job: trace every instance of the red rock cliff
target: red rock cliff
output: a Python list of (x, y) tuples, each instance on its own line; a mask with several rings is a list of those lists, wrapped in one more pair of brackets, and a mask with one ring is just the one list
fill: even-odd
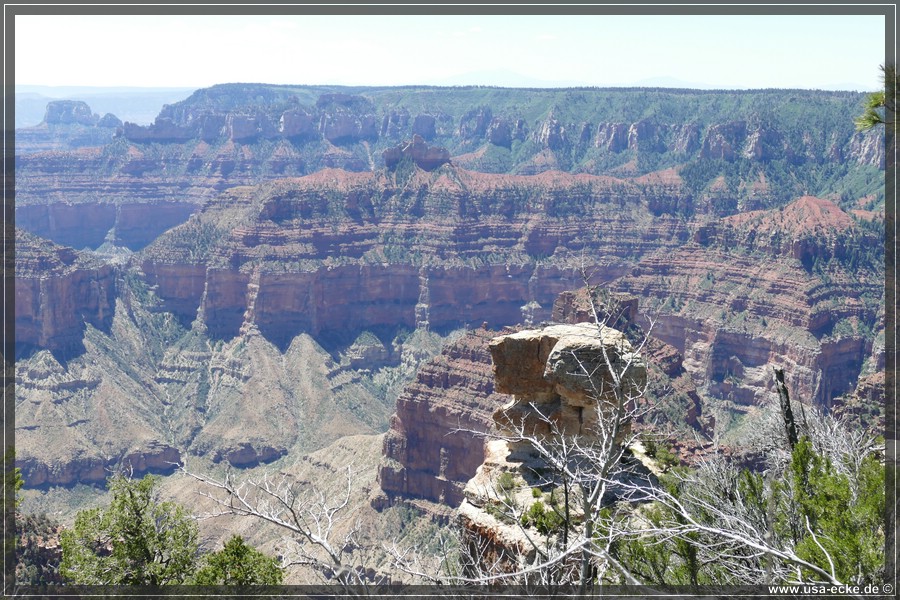
[(383, 446), (384, 461), (379, 470), (378, 483), (389, 499), (423, 499), (452, 507), (457, 507), (462, 500), (462, 489), (483, 460), (484, 440), (463, 429), (485, 432), (491, 427), (493, 411), (502, 403), (503, 395), (495, 394), (488, 343), (497, 333), (480, 328), (469, 332), (446, 348), (438, 357), (421, 367), (415, 381), (407, 386), (398, 399), (394, 416)]
[(117, 290), (115, 268), (67, 248), (18, 230), (16, 234), (15, 309), (16, 344), (65, 351), (80, 344), (85, 323), (101, 329), (108, 329), (112, 321)]

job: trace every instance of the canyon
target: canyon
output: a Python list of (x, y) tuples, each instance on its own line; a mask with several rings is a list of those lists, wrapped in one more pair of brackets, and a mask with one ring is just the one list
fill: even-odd
[[(128, 463), (137, 472), (172, 472), (174, 464), (191, 457), (246, 470), (314, 451), (346, 436), (384, 434), (376, 507), (410, 502), (438, 516), (462, 502), (464, 485), (483, 461), (482, 441), (458, 429), (486, 432), (499, 399), (493, 385), (488, 341), (506, 328), (591, 320), (580, 288), (597, 284), (617, 295), (630, 323), (653, 337), (647, 349), (650, 384), (661, 404), (655, 426), (674, 432), (726, 433), (750, 425), (756, 410), (775, 399), (770, 365), (783, 366), (793, 396), (823, 407), (838, 407), (856, 392), (855, 406), (878, 398), (878, 373), (884, 369), (883, 144), (876, 134), (859, 134), (839, 120), (802, 135), (762, 103), (794, 101), (788, 94), (736, 93), (728, 110), (702, 108), (713, 93), (649, 90), (335, 89), (234, 84), (209, 88), (164, 109), (150, 127), (124, 123), (101, 145), (43, 149), (33, 136), (16, 159), (16, 445), (27, 487), (102, 483), (108, 469)], [(859, 98), (851, 94), (802, 92), (810, 107), (850, 116)], [(73, 122), (52, 112), (53, 127), (88, 127), (73, 119), (85, 109), (68, 106)]]

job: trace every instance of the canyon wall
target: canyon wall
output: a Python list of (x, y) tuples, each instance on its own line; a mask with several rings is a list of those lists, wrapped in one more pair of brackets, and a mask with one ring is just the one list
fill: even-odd
[[(884, 168), (883, 140), (878, 132), (858, 133), (852, 128), (852, 115), (861, 100), (861, 94), (805, 92), (810, 109), (793, 95), (771, 90), (733, 93), (729, 108), (717, 101), (722, 93), (675, 90), (500, 90), (420, 88), (352, 88), (228, 84), (200, 90), (185, 100), (165, 107), (152, 125), (117, 124), (114, 117), (91, 115), (89, 107), (50, 105), (43, 128), (53, 128), (59, 138), (66, 127), (106, 132), (77, 143), (40, 143), (38, 137), (52, 134), (25, 129), (17, 131), (17, 206), (22, 228), (61, 244), (96, 248), (112, 225), (109, 205), (127, 204), (148, 226), (157, 221), (150, 216), (170, 210), (158, 223), (165, 228), (178, 223), (226, 188), (309, 174), (329, 168), (358, 172), (396, 168), (405, 147), (421, 168), (432, 169), (446, 162), (475, 171), (529, 175), (553, 171), (636, 178), (676, 169), (688, 178), (692, 194), (678, 198), (664, 193), (650, 198), (651, 210), (684, 215), (702, 211), (723, 215), (782, 204), (822, 184), (807, 179), (810, 165), (835, 171), (835, 186), (817, 192), (847, 193), (837, 180), (847, 179), (857, 198), (876, 191), (876, 182), (861, 183), (855, 172), (870, 174)], [(125, 224), (115, 229), (115, 243), (135, 250), (144, 247), (161, 230), (143, 231)], [(800, 132), (792, 121), (781, 117), (778, 107), (788, 106), (834, 117), (807, 121), (822, 130)], [(99, 222), (84, 217), (75, 222), (66, 214), (73, 203), (104, 215), (105, 229), (83, 236), (78, 228), (96, 229)], [(755, 181), (733, 183), (734, 170)], [(664, 119), (646, 107), (665, 105)], [(797, 178), (783, 177), (786, 169), (800, 174)], [(146, 203), (158, 208), (132, 206)]]
[[(883, 284), (878, 269), (880, 253), (877, 235), (866, 233), (832, 202), (804, 197), (782, 209), (742, 215), (724, 219), (714, 226), (698, 226), (693, 237), (700, 243), (683, 246), (675, 255), (650, 255), (639, 261), (628, 277), (619, 278), (611, 287), (616, 290), (640, 295), (645, 307), (658, 306), (654, 334), (683, 354), (685, 367), (698, 387), (706, 386), (708, 394), (743, 406), (760, 404), (773, 395), (771, 365), (784, 365), (788, 384), (795, 396), (826, 407), (832, 399), (853, 389), (863, 363), (872, 352), (872, 335), (866, 329), (877, 325), (883, 305)], [(852, 253), (870, 255), (865, 269), (855, 268)], [(707, 235), (712, 229), (721, 233), (717, 236)], [(839, 376), (834, 365), (842, 363)]]
[(111, 324), (117, 295), (117, 273), (113, 266), (69, 248), (57, 245), (20, 230), (16, 235), (15, 296), (15, 325), (17, 346), (65, 351), (81, 346), (85, 325), (89, 324), (99, 329), (108, 330)]
[[(628, 182), (589, 176), (547, 175), (510, 178), (472, 173), (446, 166), (432, 173), (418, 172), (414, 194), (383, 175), (328, 170), (311, 176), (225, 193), (184, 224), (163, 235), (139, 255), (143, 276), (168, 309), (187, 324), (200, 316), (213, 336), (229, 339), (251, 320), (269, 340), (282, 346), (300, 332), (318, 335), (377, 327), (429, 327), (439, 331), (484, 322), (496, 327), (522, 322), (547, 320), (557, 294), (581, 285), (581, 259), (572, 248), (587, 246), (591, 254), (586, 260), (598, 281), (621, 276), (635, 257), (661, 246), (675, 246), (690, 235), (682, 223), (668, 216), (648, 220), (636, 198), (651, 185), (629, 187)], [(617, 187), (635, 203), (610, 211)], [(553, 208), (564, 198), (569, 202), (565, 210)]]
[[(822, 405), (851, 389), (871, 348), (862, 329), (877, 321), (883, 285), (877, 273), (859, 269), (852, 256), (873, 269), (880, 251), (878, 235), (856, 223), (832, 201), (803, 196), (783, 208), (748, 213), (715, 221), (686, 222), (664, 214), (652, 216), (644, 209), (660, 184), (579, 175), (501, 176), (471, 173), (449, 165), (430, 173), (418, 171), (414, 195), (383, 176), (326, 171), (313, 176), (269, 185), (264, 192), (232, 192), (142, 252), (142, 272), (167, 307), (187, 323), (201, 315), (213, 335), (227, 339), (252, 320), (273, 343), (283, 345), (299, 333), (322, 334), (373, 327), (430, 327), (438, 331), (485, 322), (492, 327), (548, 320), (557, 295), (582, 286), (585, 272), (595, 282), (641, 298), (641, 312), (657, 314), (654, 335), (684, 356), (684, 366), (697, 386), (739, 405), (759, 404), (772, 393), (768, 364), (784, 364), (796, 393)], [(669, 181), (672, 195), (688, 193)], [(850, 323), (858, 332), (835, 334)], [(565, 210), (556, 208), (560, 198), (566, 198)]]
[(490, 353), (487, 345), (497, 332), (478, 327), (445, 348), (440, 355), (420, 368), (415, 380), (407, 386), (399, 397), (389, 430), (384, 439), (382, 464), (379, 468), (378, 483), (387, 498), (375, 500), (378, 507), (397, 499), (412, 500), (422, 499), (452, 507), (457, 507), (462, 500), (462, 489), (483, 459), (484, 438), (476, 434), (488, 432), (492, 422), (492, 412), (502, 404), (503, 397), (494, 391)]
[[(803, 197), (783, 208), (754, 213), (754, 229), (794, 240), (798, 231), (818, 231), (799, 256), (789, 244), (750, 245), (729, 218), (685, 220), (647, 208), (662, 186), (671, 197), (688, 194), (675, 179), (637, 180), (559, 173), (524, 176), (478, 174), (445, 164), (431, 172), (416, 170), (403, 186), (387, 173), (350, 173), (337, 170), (225, 191), (182, 224), (169, 230), (123, 263), (47, 243), (48, 251), (29, 259), (28, 244), (22, 244), (17, 327), (27, 370), (34, 353), (46, 348), (59, 355), (65, 376), (90, 399), (107, 389), (119, 404), (134, 393), (122, 386), (102, 387), (109, 374), (86, 376), (74, 366), (106, 348), (124, 369), (138, 347), (154, 348), (148, 373), (123, 374), (148, 408), (160, 402), (172, 423), (165, 437), (147, 423), (147, 441), (224, 460), (238, 466), (270, 461), (315, 438), (303, 425), (310, 415), (293, 409), (297, 383), (271, 384), (290, 375), (271, 365), (286, 364), (300, 338), (325, 345), (309, 355), (324, 365), (310, 368), (328, 379), (320, 403), (347, 402), (345, 407), (321, 413), (328, 423), (342, 415), (361, 432), (376, 431), (395, 407), (382, 405), (342, 366), (330, 380), (327, 353), (337, 356), (366, 330), (388, 341), (411, 329), (446, 333), (456, 328), (580, 320), (590, 316), (583, 303), (564, 296), (554, 311), (558, 294), (585, 286), (584, 278), (632, 297), (620, 305), (632, 322), (654, 317), (653, 343), (647, 347), (655, 393), (668, 399), (660, 414), (675, 426), (712, 431), (710, 401), (744, 412), (772, 400), (771, 364), (783, 366), (794, 395), (825, 406), (855, 387), (864, 361), (873, 354), (871, 328), (877, 326), (883, 287), (878, 272), (850, 267), (852, 255), (835, 250), (843, 246), (874, 251), (876, 237), (830, 201)], [(464, 466), (449, 472), (459, 448), (446, 447), (446, 457), (409, 457), (413, 475), (384, 472), (384, 480), (398, 495), (456, 502)], [(277, 421), (255, 416), (254, 427), (234, 428), (247, 414), (240, 409), (243, 395), (264, 394)], [(35, 393), (23, 379), (22, 398)], [(709, 233), (731, 227), (731, 237)], [(248, 345), (257, 349), (259, 361), (247, 354)], [(153, 342), (140, 328), (157, 332)], [(118, 447), (116, 457), (132, 451)]]
[[(449, 149), (451, 155), (464, 156), (467, 150), (488, 145), (510, 149), (515, 144), (535, 144), (531, 159), (522, 163), (532, 169), (536, 166), (532, 156), (548, 149), (566, 162), (592, 149), (601, 153), (620, 154), (632, 151), (679, 154), (707, 159), (788, 160), (792, 162), (853, 160), (883, 166), (884, 156), (867, 136), (853, 135), (851, 127), (819, 140), (785, 125), (774, 112), (767, 123), (756, 114), (763, 107), (798, 100), (772, 90), (730, 94), (738, 100), (731, 114), (716, 107), (715, 98), (722, 93), (678, 90), (484, 90), (460, 88), (360, 88), (337, 91), (323, 87), (228, 84), (200, 90), (182, 102), (165, 107), (152, 125), (144, 127), (126, 123), (122, 134), (127, 140), (139, 143), (174, 143), (197, 139), (210, 143), (222, 140), (245, 143), (284, 140), (306, 143), (318, 140), (345, 147), (366, 143), (387, 146), (416, 136)], [(828, 110), (840, 110), (858, 100), (859, 94), (808, 92)], [(678, 107), (670, 112), (696, 115), (689, 123), (656, 118), (649, 109), (635, 111), (633, 106), (652, 106), (651, 100)], [(536, 113), (542, 115), (536, 119), (525, 117)]]

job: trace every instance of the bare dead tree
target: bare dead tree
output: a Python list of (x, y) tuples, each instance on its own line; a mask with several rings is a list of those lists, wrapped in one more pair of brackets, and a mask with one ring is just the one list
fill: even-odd
[[(856, 584), (878, 576), (875, 572), (853, 574), (849, 581), (840, 575), (840, 561), (845, 561), (843, 572), (847, 573), (847, 555), (838, 555), (833, 542), (802, 506), (802, 485), (792, 475), (791, 455), (781, 451), (765, 473), (754, 473), (740, 468), (720, 455), (714, 455), (690, 470), (671, 474), (668, 485), (631, 485), (632, 499), (655, 509), (646, 511), (647, 518), (637, 528), (620, 523), (621, 536), (646, 545), (657, 545), (676, 540), (691, 548), (698, 565), (712, 566), (721, 584), (768, 584), (780, 582), (835, 585)], [(863, 463), (880, 450), (872, 435), (854, 430), (839, 420), (808, 407), (805, 430), (797, 442), (807, 442), (823, 463), (843, 477), (850, 487), (849, 505), (838, 508), (848, 512), (859, 499)], [(764, 436), (784, 436), (783, 421), (773, 418), (766, 421)], [(809, 553), (810, 546), (819, 549), (814, 557)]]
[(360, 538), (360, 523), (349, 507), (355, 474), (351, 467), (347, 468), (342, 489), (338, 494), (331, 494), (311, 484), (298, 482), (287, 474), (264, 474), (258, 478), (248, 478), (239, 482), (230, 472), (221, 480), (192, 472), (182, 466), (182, 472), (205, 485), (205, 489), (199, 493), (211, 501), (216, 508), (210, 512), (200, 515), (201, 519), (218, 517), (228, 515), (254, 518), (274, 525), (289, 533), (282, 557), (282, 566), (304, 565), (316, 572), (324, 583), (338, 583), (344, 586), (363, 586), (382, 583), (381, 579), (372, 581), (358, 550), (366, 546)]
[(784, 421), (785, 429), (789, 446), (792, 451), (798, 441), (797, 427), (794, 418), (789, 395), (785, 382), (783, 369), (774, 366), (774, 377), (779, 398), (781, 411)]
[[(667, 508), (666, 518), (656, 523), (645, 523), (639, 530), (627, 532), (646, 543), (654, 543), (675, 538), (686, 541), (697, 550), (699, 563), (714, 564), (721, 576), (720, 583), (741, 584), (758, 584), (789, 580), (795, 583), (843, 585), (835, 573), (832, 557), (818, 541), (817, 533), (811, 529), (808, 519), (804, 520), (803, 526), (825, 555), (831, 568), (825, 568), (801, 557), (792, 544), (771, 538), (767, 512), (759, 510), (760, 506), (749, 503), (744, 492), (736, 492), (734, 486), (723, 488), (714, 485), (729, 468), (724, 465), (710, 462), (701, 467), (712, 472), (695, 474), (679, 495), (658, 487), (636, 498)], [(812, 572), (816, 577), (803, 576), (801, 568)]]
[[(641, 340), (634, 346), (622, 335), (612, 333), (609, 323), (619, 321), (621, 309), (612, 302), (598, 303), (591, 288), (586, 286), (595, 333), (603, 340), (593, 352), (568, 352), (568, 377), (578, 382), (586, 397), (596, 405), (598, 418), (582, 423), (577, 430), (568, 430), (546, 405), (530, 403), (526, 411), (503, 415), (500, 429), (486, 433), (459, 429), (494, 442), (503, 442), (511, 448), (526, 449), (535, 458), (522, 464), (516, 486), (528, 490), (523, 496), (518, 490), (503, 490), (496, 476), (489, 485), (483, 485), (479, 495), (487, 499), (486, 508), (508, 527), (515, 529), (521, 547), (514, 557), (493, 552), (474, 535), (460, 541), (457, 558), (463, 568), (442, 572), (451, 574), (440, 578), (443, 582), (480, 584), (557, 585), (578, 586), (584, 592), (611, 570), (621, 582), (640, 583), (611, 553), (619, 533), (610, 526), (617, 521), (617, 513), (628, 510), (622, 502), (623, 481), (634, 481), (651, 475), (629, 456), (629, 448), (637, 438), (629, 426), (646, 412), (646, 379), (633, 377), (635, 372), (644, 369), (642, 354), (653, 326), (652, 319)], [(535, 490), (545, 499), (544, 490), (550, 490), (549, 510), (556, 515), (548, 518), (559, 526), (542, 530), (530, 519), (529, 508), (535, 506)], [(398, 569), (428, 582), (427, 569), (409, 553), (395, 547), (390, 549)]]

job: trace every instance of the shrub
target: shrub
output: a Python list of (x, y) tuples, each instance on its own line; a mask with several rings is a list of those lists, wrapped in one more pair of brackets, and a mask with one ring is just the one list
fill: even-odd
[(548, 509), (541, 500), (537, 500), (521, 518), (522, 525), (526, 527), (533, 526), (543, 535), (548, 535), (558, 529), (564, 522), (563, 516), (559, 514), (552, 507)]

